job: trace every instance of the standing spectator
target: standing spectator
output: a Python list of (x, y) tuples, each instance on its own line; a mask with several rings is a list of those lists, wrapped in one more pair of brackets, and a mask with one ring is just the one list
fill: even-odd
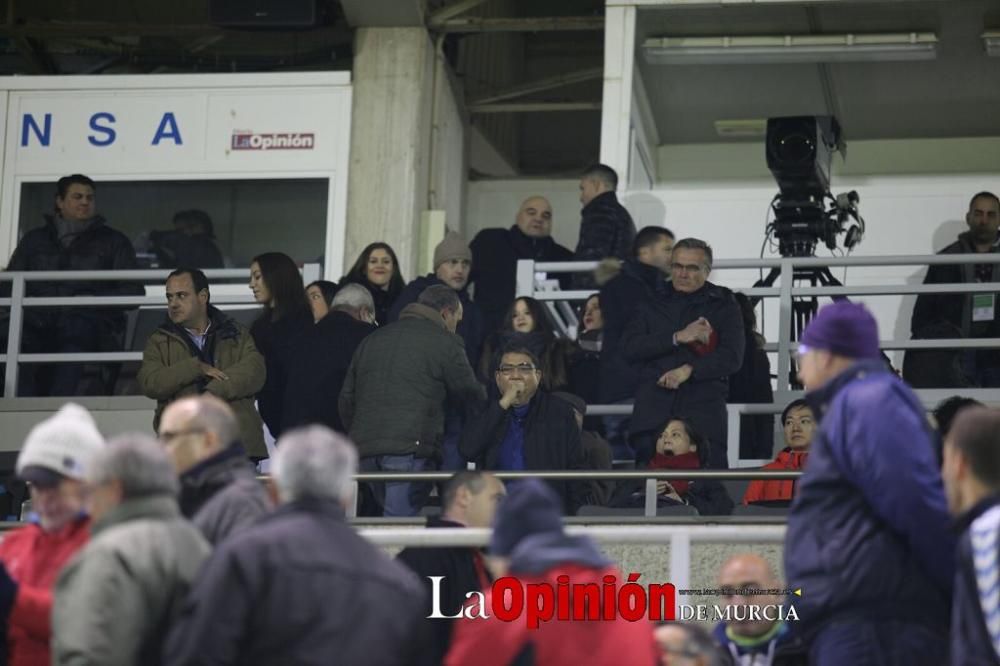
[(480, 349), (486, 332), (484, 328), (482, 315), (478, 306), (471, 299), (468, 292), (468, 283), (471, 267), (472, 253), (462, 237), (454, 232), (448, 232), (443, 240), (436, 246), (433, 257), (434, 273), (419, 277), (410, 282), (396, 301), (389, 313), (389, 322), (396, 321), (405, 307), (417, 301), (418, 297), (426, 288), (436, 285), (446, 285), (458, 294), (463, 308), (463, 316), (458, 326), (457, 333), (462, 337), (470, 365), (474, 365), (479, 359)]
[(299, 269), (291, 258), (282, 253), (270, 252), (254, 257), (250, 267), (251, 273), (249, 286), (256, 302), (264, 306), (263, 312), (252, 324), (250, 330), (257, 348), (264, 357), (266, 364), (266, 381), (257, 394), (257, 404), (261, 417), (272, 435), (277, 438), (283, 430), (282, 410), (287, 380), (287, 362), (290, 351), (298, 347), (303, 337), (312, 327), (314, 323)]
[[(555, 666), (633, 664), (640, 665), (653, 664), (657, 656), (649, 621), (629, 622), (623, 619), (587, 622), (552, 619), (531, 630), (524, 618), (506, 623), (491, 615), (488, 619), (463, 619), (458, 621), (451, 648), (444, 663), (449, 666), (496, 666), (530, 662)], [(606, 575), (621, 581), (624, 577), (587, 537), (567, 535), (563, 528), (559, 499), (549, 486), (537, 479), (527, 479), (511, 485), (507, 497), (499, 506), (489, 548), (491, 568), (497, 577), (513, 576), (525, 586), (539, 583), (554, 589), (559, 578), (568, 578), (568, 584), (600, 584)], [(486, 593), (485, 607), (493, 607), (491, 591)]]
[[(439, 666), (448, 650), (454, 625), (454, 620), (429, 617), (435, 610), (452, 617), (464, 607), (468, 600), (467, 594), (472, 591), (484, 591), (490, 588), (492, 581), (486, 568), (482, 552), (479, 548), (461, 547), (407, 547), (396, 558), (413, 571), (425, 586), (427, 604), (423, 612), (427, 634), (431, 637), (430, 645), (421, 662), (431, 666)], [(506, 496), (504, 484), (494, 476), (484, 472), (467, 470), (456, 473), (445, 486), (442, 496), (442, 514), (440, 518), (428, 518), (427, 528), (488, 528), (492, 526), (498, 503)], [(436, 610), (430, 605), (433, 598), (432, 576), (442, 577), (439, 583), (439, 604)]]
[(46, 666), (51, 663), (49, 644), (51, 635), (52, 589), (61, 569), (88, 540), (90, 521), (85, 512), (85, 478), (93, 458), (104, 446), (104, 440), (87, 410), (71, 402), (30, 430), (18, 456), (16, 470), (19, 477), (29, 483), (33, 511), (38, 521), (8, 532), (0, 543), (0, 616), (5, 632), (0, 647), (4, 663), (13, 666)]
[(740, 367), (744, 353), (745, 337), (740, 310), (730, 291), (707, 281), (712, 265), (712, 250), (704, 241), (688, 238), (677, 242), (672, 251), (672, 280), (663, 293), (642, 303), (633, 321), (628, 324), (621, 344), (627, 361), (641, 364), (640, 378), (629, 436), (638, 464), (645, 464), (653, 456), (656, 437), (664, 419), (676, 415), (688, 416), (696, 429), (714, 444), (707, 462), (709, 468), (727, 468), (727, 420), (726, 401), (729, 376)]
[(944, 400), (935, 407), (931, 414), (936, 430), (935, 444), (939, 465), (943, 460), (943, 443), (949, 433), (952, 423), (959, 412), (970, 406), (983, 406), (981, 402), (971, 398), (956, 395)]
[(138, 374), (138, 380), (144, 394), (158, 402), (153, 425), (157, 429), (166, 404), (181, 397), (208, 393), (228, 402), (238, 416), (240, 427), (239, 435), (248, 456), (260, 459), (266, 457), (262, 423), (254, 404), (254, 396), (265, 383), (265, 363), (246, 327), (230, 318), (210, 304), (209, 282), (203, 272), (197, 269), (181, 268), (170, 273), (166, 281), (167, 319), (150, 337), (143, 352), (143, 361)]
[(387, 243), (377, 242), (368, 245), (362, 252), (358, 259), (341, 281), (341, 286), (352, 283), (362, 285), (370, 291), (375, 305), (375, 315), (379, 326), (389, 322), (389, 312), (404, 289), (405, 284), (395, 252)]
[(549, 391), (568, 389), (570, 360), (574, 352), (572, 342), (564, 338), (558, 337), (547, 316), (543, 305), (531, 297), (520, 297), (510, 305), (502, 328), (489, 337), (484, 345), (478, 367), (481, 379), (487, 384), (492, 383), (503, 352), (507, 348), (518, 347), (530, 350), (539, 361), (543, 379), (543, 388)]
[[(618, 184), (618, 176), (611, 167), (601, 164), (595, 164), (582, 173), (579, 186), (582, 209), (579, 239), (574, 258), (578, 261), (597, 261), (609, 257), (626, 260), (631, 254), (636, 233), (636, 228), (629, 213), (619, 202), (615, 194)], [(595, 282), (590, 274), (576, 274), (574, 284), (577, 289), (593, 288)]]
[(307, 334), (302, 344), (290, 351), (283, 414), (289, 428), (319, 423), (339, 432), (346, 432), (339, 414), (337, 402), (355, 351), (365, 337), (375, 330), (375, 307), (370, 292), (360, 284), (347, 284), (333, 298), (331, 312), (316, 324)]
[(425, 607), (424, 592), (416, 576), (355, 532), (345, 518), (345, 507), (352, 497), (352, 475), (357, 471), (357, 454), (351, 442), (320, 425), (290, 431), (280, 439), (273, 465), (273, 479), (280, 501), (279, 509), (218, 547), (208, 561), (168, 639), (164, 662), (168, 666), (204, 664), (261, 665), (330, 663), (403, 665), (417, 663), (424, 646), (422, 613)]
[[(604, 325), (599, 294), (592, 294), (584, 303), (580, 309), (576, 343), (571, 351), (569, 361), (569, 387), (573, 393), (579, 396), (588, 404), (602, 404), (602, 386), (600, 374), (600, 359), (603, 343), (603, 329)], [(602, 416), (588, 416), (585, 420), (584, 429), (595, 433), (604, 431)]]
[[(575, 419), (580, 430), (582, 465), (584, 469), (598, 471), (611, 471), (613, 467), (612, 452), (609, 444), (599, 433), (587, 430), (585, 420), (587, 408), (587, 403), (582, 397), (564, 392), (555, 392), (552, 396), (564, 401), (573, 408)], [(589, 494), (585, 503), (602, 506), (606, 505), (609, 501), (614, 488), (614, 482), (610, 480), (594, 480), (588, 482)]]
[[(76, 174), (58, 179), (54, 215), (45, 215), (45, 225), (30, 230), (21, 238), (7, 266), (7, 271), (88, 271), (131, 270), (137, 268), (135, 250), (126, 235), (106, 225), (105, 219), (96, 213), (96, 184), (87, 176)], [(24, 313), (21, 353), (70, 353), (120, 351), (123, 347), (126, 322), (122, 307), (27, 308)], [(58, 363), (50, 366), (27, 365), (21, 368), (18, 394), (22, 396), (72, 396), (80, 394), (84, 363)], [(142, 286), (136, 282), (104, 281), (82, 281), (28, 282), (25, 294), (29, 297), (107, 296), (143, 296)], [(96, 393), (108, 394), (117, 376), (118, 364), (103, 367), (103, 386)]]
[(149, 237), (160, 268), (168, 268), (189, 267), (202, 269), (225, 268), (223, 256), (215, 243), (214, 227), (210, 216), (204, 211), (196, 209), (178, 211), (173, 217), (174, 231), (152, 231)]
[[(778, 455), (775, 460), (763, 466), (763, 470), (802, 470), (805, 466), (815, 427), (814, 415), (808, 403), (802, 399), (797, 399), (788, 404), (782, 413), (785, 447)], [(742, 500), (743, 505), (756, 504), (766, 504), (774, 506), (787, 506), (794, 497), (796, 485), (795, 480), (769, 480), (757, 479), (750, 482)]]
[[(950, 337), (975, 338), (1000, 336), (1000, 321), (995, 293), (973, 294), (922, 294), (917, 297), (911, 321), (911, 331), (913, 339)], [(990, 255), (999, 253), (998, 232), (1000, 225), (1000, 199), (992, 192), (979, 192), (971, 199), (966, 217), (969, 230), (961, 234), (955, 242), (941, 250), (938, 254), (980, 254)], [(930, 265), (923, 284), (956, 283), (970, 284), (1000, 281), (1000, 257), (986, 256), (982, 264), (947, 265)], [(966, 383), (986, 387), (1000, 387), (1000, 349), (968, 350), (958, 355), (960, 368)], [(913, 350), (907, 353), (904, 364), (905, 377), (919, 386), (941, 388), (942, 381), (930, 382), (931, 378), (946, 379), (951, 364), (942, 359), (940, 350), (921, 351)]]
[[(743, 316), (745, 347), (742, 366), (729, 378), (728, 402), (736, 404), (770, 403), (774, 402), (770, 370), (770, 362), (764, 347), (766, 341), (757, 331), (756, 317), (753, 305), (748, 297), (740, 292), (735, 292), (734, 296)], [(740, 418), (740, 458), (765, 459), (772, 457), (774, 446), (774, 429), (773, 416), (769, 414), (742, 414)]]
[[(502, 356), (494, 380), (499, 390), (500, 400), (490, 400), (482, 412), (466, 424), (459, 444), (461, 453), (466, 459), (476, 463), (478, 469), (511, 471), (530, 470), (577, 470), (583, 467), (580, 433), (571, 405), (538, 389), (544, 383), (538, 360), (530, 350), (510, 347)], [(567, 513), (572, 516), (584, 502), (587, 492), (587, 483), (576, 482), (552, 482), (552, 486), (560, 493)]]
[(325, 280), (317, 280), (306, 286), (306, 294), (313, 316), (314, 322), (317, 322), (327, 315), (330, 309), (331, 303), (338, 290), (338, 285), (333, 282)]
[(517, 262), (522, 259), (531, 259), (537, 262), (568, 261), (573, 260), (573, 253), (568, 249), (556, 243), (551, 234), (553, 212), (550, 202), (542, 196), (532, 196), (522, 202), (515, 219), (515, 225), (508, 229), (496, 228), (484, 229), (477, 234), (470, 244), (472, 256), (472, 269), (470, 283), (474, 285), (476, 303), (484, 314), (484, 331), (494, 331), (500, 328), (511, 300), (516, 294), (516, 272)]
[(800, 621), (795, 628), (809, 639), (811, 663), (816, 666), (885, 664), (884, 655), (892, 655), (894, 663), (919, 666), (946, 663), (948, 611), (954, 573), (954, 538), (950, 532), (948, 511), (924, 409), (912, 391), (884, 365), (880, 357), (877, 323), (865, 306), (844, 301), (823, 307), (801, 336), (799, 375), (819, 426), (789, 514), (785, 545), (785, 564), (788, 587), (804, 589), (795, 605)]
[(957, 571), (952, 608), (951, 635), (951, 664), (983, 665), (1000, 663), (1000, 631), (996, 619), (1000, 613), (1000, 601), (996, 592), (998, 573), (1000, 569), (1000, 412), (982, 407), (972, 407), (961, 411), (945, 443), (943, 475), (950, 511), (955, 516), (960, 533), (957, 555)]
[[(783, 587), (767, 561), (758, 555), (749, 552), (730, 557), (719, 570), (717, 584), (726, 607), (730, 609), (730, 620), (718, 622), (712, 635), (725, 652), (732, 657), (732, 663), (737, 666), (806, 666), (807, 662), (804, 647), (795, 639), (791, 626), (778, 619), (777, 607), (782, 606), (782, 598), (778, 595), (746, 592), (779, 589)], [(756, 607), (758, 612), (755, 617), (752, 610)]]
[[(633, 244), (631, 257), (623, 262), (619, 273), (604, 284), (599, 292), (604, 322), (604, 332), (600, 360), (600, 380), (602, 388), (599, 402), (607, 404), (632, 404), (639, 386), (640, 367), (626, 360), (622, 340), (626, 326), (637, 316), (640, 304), (666, 294), (669, 279), (672, 251), (675, 240), (674, 234), (667, 228), (647, 226), (638, 233)], [(624, 456), (628, 453), (627, 443), (630, 420), (628, 416), (610, 415), (604, 417), (605, 434), (615, 450)]]
[[(367, 471), (420, 471), (434, 468), (441, 456), (446, 402), (482, 401), (486, 394), (472, 371), (455, 330), (463, 315), (463, 307), (455, 290), (445, 285), (435, 285), (426, 289), (416, 302), (405, 307), (398, 321), (366, 337), (356, 350), (339, 398), (340, 416), (361, 456), (361, 469)], [(393, 482), (378, 491), (387, 516), (412, 516), (420, 509), (425, 499), (423, 485)]]
[(198, 530), (180, 515), (175, 497), (179, 486), (167, 453), (151, 438), (141, 434), (126, 434), (113, 439), (95, 457), (88, 475), (92, 521), (92, 541), (63, 569), (56, 584), (52, 618), (52, 665), (123, 666), (160, 663), (163, 641), (181, 603), (211, 549)]
[(211, 544), (216, 545), (233, 533), (245, 528), (270, 509), (270, 501), (262, 484), (257, 480), (254, 466), (248, 461), (239, 437), (239, 424), (234, 412), (224, 401), (210, 395), (179, 399), (166, 407), (159, 425), (159, 437), (172, 461), (180, 482), (179, 503), (182, 514), (191, 520)]

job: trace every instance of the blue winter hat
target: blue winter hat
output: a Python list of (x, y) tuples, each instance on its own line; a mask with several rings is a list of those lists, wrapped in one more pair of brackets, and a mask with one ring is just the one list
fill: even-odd
[(822, 308), (804, 330), (800, 341), (803, 347), (812, 350), (824, 350), (842, 356), (855, 359), (876, 359), (880, 357), (878, 326), (873, 316), (863, 304), (844, 301), (838, 301)]
[(545, 533), (563, 535), (562, 510), (562, 502), (546, 482), (533, 478), (528, 478), (509, 485), (507, 495), (499, 505), (493, 528), (489, 549), (491, 555), (508, 556), (524, 538)]

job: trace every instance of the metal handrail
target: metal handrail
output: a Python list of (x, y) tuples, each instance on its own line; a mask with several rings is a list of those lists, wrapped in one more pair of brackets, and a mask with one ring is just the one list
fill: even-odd
[[(557, 480), (632, 480), (636, 479), (673, 480), (753, 480), (757, 479), (778, 480), (790, 480), (799, 478), (803, 472), (788, 470), (723, 470), (707, 469), (675, 470), (646, 469), (642, 470), (555, 470), (529, 471), (498, 471), (489, 473), (502, 480), (512, 480), (534, 478)], [(356, 482), (373, 482), (392, 481), (399, 482), (412, 481), (416, 482), (447, 481), (453, 476), (455, 472), (360, 472), (353, 475)]]

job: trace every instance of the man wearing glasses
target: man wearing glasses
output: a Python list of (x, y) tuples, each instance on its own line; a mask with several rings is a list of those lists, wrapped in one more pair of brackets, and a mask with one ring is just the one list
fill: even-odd
[(727, 411), (728, 377), (740, 368), (744, 354), (745, 336), (740, 308), (730, 291), (707, 281), (712, 267), (712, 248), (701, 239), (687, 238), (676, 242), (672, 251), (671, 282), (663, 291), (642, 303), (636, 316), (626, 328), (621, 347), (627, 360), (642, 366), (630, 431), (630, 443), (635, 451), (637, 465), (645, 465), (652, 458), (658, 433), (670, 418), (686, 417), (709, 440), (708, 468), (727, 468)]
[[(580, 434), (572, 407), (567, 403), (539, 389), (542, 376), (538, 360), (528, 349), (512, 348), (504, 353), (494, 376), (501, 398), (490, 402), (484, 411), (467, 423), (460, 442), (460, 452), (467, 459), (476, 463), (479, 469), (494, 471), (551, 470), (567, 470), (582, 469), (583, 461)], [(581, 505), (586, 494), (586, 485), (582, 482), (551, 482), (552, 487), (562, 496), (565, 511), (572, 515)]]

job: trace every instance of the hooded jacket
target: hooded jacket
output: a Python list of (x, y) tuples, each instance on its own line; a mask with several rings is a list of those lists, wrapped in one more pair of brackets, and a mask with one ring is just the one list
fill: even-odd
[(440, 313), (418, 302), (404, 308), (398, 321), (380, 329), (364, 338), (356, 351), (339, 398), (341, 419), (351, 438), (357, 444), (360, 457), (413, 454), (422, 458), (440, 458), (446, 408), (449, 401), (461, 404), (468, 402), (477, 403), (485, 399), (485, 390), (477, 380), (465, 354), (461, 338), (447, 330)]
[(742, 641), (729, 636), (725, 622), (719, 622), (712, 631), (712, 635), (723, 651), (730, 658), (732, 666), (808, 666), (808, 650), (794, 635), (789, 625), (783, 622), (771, 630), (775, 632), (771, 639), (761, 642)]
[[(167, 404), (182, 397), (210, 393), (230, 404), (237, 418), (247, 455), (260, 458), (267, 456), (263, 435), (263, 425), (254, 404), (255, 395), (265, 383), (265, 360), (257, 350), (250, 332), (242, 325), (227, 317), (214, 306), (209, 306), (210, 324), (204, 349), (199, 351), (184, 329), (168, 319), (150, 336), (143, 353), (143, 360), (138, 375), (139, 384), (145, 396), (158, 400), (153, 429), (158, 429), (160, 418)], [(201, 373), (200, 362), (205, 362), (225, 372), (229, 380), (210, 379)]]

